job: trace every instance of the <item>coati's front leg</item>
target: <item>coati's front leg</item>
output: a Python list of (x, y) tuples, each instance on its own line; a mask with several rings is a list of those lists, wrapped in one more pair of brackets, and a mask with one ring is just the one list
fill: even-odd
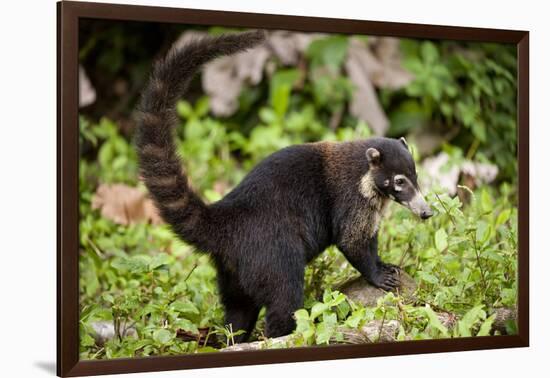
[(391, 290), (400, 285), (399, 273), (399, 269), (393, 265), (382, 262), (378, 254), (378, 248), (377, 233), (374, 236), (366, 240), (358, 241), (351, 243), (342, 243), (339, 247), (346, 257), (349, 262), (354, 266), (368, 282), (377, 287), (386, 290)]
[(398, 266), (390, 263), (386, 263), (382, 261), (378, 253), (378, 233), (376, 233), (373, 238), (369, 238), (369, 245), (368, 247), (370, 251), (374, 251), (374, 253), (376, 256), (376, 263), (378, 267), (386, 271), (392, 272), (393, 273), (400, 274), (401, 270), (402, 269)]

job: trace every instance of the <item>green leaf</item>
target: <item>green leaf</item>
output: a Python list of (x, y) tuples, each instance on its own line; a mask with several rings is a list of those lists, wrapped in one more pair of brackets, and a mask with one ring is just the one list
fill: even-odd
[(316, 344), (328, 344), (330, 340), (336, 329), (337, 318), (335, 313), (324, 313), (323, 316), (323, 321), (316, 326), (315, 335), (315, 340)]
[(329, 309), (329, 305), (324, 303), (317, 303), (312, 307), (311, 312), (311, 314), (310, 319), (314, 320), (315, 319), (325, 311), (328, 309)]
[(181, 313), (191, 314), (198, 315), (200, 312), (196, 306), (191, 302), (189, 301), (185, 301), (180, 300), (173, 302), (170, 306), (170, 308), (174, 311)]
[(210, 203), (213, 203), (218, 201), (223, 197), (220, 193), (210, 189), (206, 189), (203, 194)]
[(174, 339), (175, 335), (170, 331), (166, 329), (158, 329), (153, 332), (153, 340), (158, 343), (163, 345), (167, 344)]
[(207, 353), (218, 352), (219, 350), (215, 348), (208, 346), (203, 347), (196, 349), (197, 353)]
[(270, 102), (271, 106), (274, 110), (276, 115), (281, 118), (285, 115), (288, 107), (290, 94), (293, 87), (300, 77), (300, 70), (295, 69), (278, 70), (273, 76), (270, 83)]
[(325, 289), (323, 293), (323, 299), (322, 297), (323, 303), (329, 304), (333, 299), (333, 296), (331, 290), (329, 289)]
[(337, 72), (341, 66), (346, 56), (348, 45), (348, 38), (338, 35), (334, 35), (325, 38), (321, 38), (311, 42), (306, 51), (306, 55), (311, 61), (313, 68), (321, 66), (325, 66), (334, 72)]
[(491, 328), (495, 318), (496, 318), (496, 314), (492, 314), (494, 315), (489, 316), (482, 324), (476, 336), (487, 336), (490, 334)]
[(425, 108), (419, 100), (409, 99), (400, 103), (398, 107), (389, 114), (390, 120), (390, 125), (389, 136), (396, 137), (405, 134), (410, 130), (417, 128), (420, 128), (427, 124), (429, 115)]
[(194, 323), (189, 320), (184, 318), (179, 318), (181, 319), (177, 319), (174, 323), (174, 326), (185, 331), (198, 335), (199, 333), (198, 327)]
[(109, 303), (114, 304), (114, 298), (111, 294), (107, 293), (104, 293), (102, 296), (103, 300)]
[(505, 324), (506, 334), (510, 335), (514, 335), (518, 333), (517, 327), (517, 323), (514, 320), (510, 319)]
[(448, 337), (448, 332), (447, 328), (444, 327), (434, 311), (427, 304), (423, 309), (424, 313), (427, 317), (429, 326), (438, 330), (444, 337)]
[(321, 323), (317, 325), (315, 335), (315, 340), (316, 344), (328, 344), (332, 335), (334, 331), (334, 329), (324, 323)]
[(366, 309), (363, 307), (353, 312), (351, 316), (346, 319), (345, 324), (346, 326), (350, 328), (355, 329), (360, 325), (365, 318), (366, 314)]
[(458, 323), (458, 332), (459, 336), (464, 337), (468, 337), (472, 336), (472, 328), (476, 325), (479, 320), (484, 319), (486, 315), (483, 309), (484, 305), (478, 305), (469, 310)]
[(500, 255), (498, 251), (490, 250), (492, 249), (488, 249), (483, 252), (483, 257), (487, 258), (496, 262), (500, 264), (502, 264), (506, 263), (506, 259), (501, 255)]
[(209, 97), (207, 96), (203, 96), (196, 101), (195, 108), (195, 113), (197, 117), (202, 117), (206, 115), (208, 113), (209, 109)]
[(164, 253), (160, 253), (154, 256), (149, 264), (149, 270), (155, 270), (163, 266), (168, 264), (170, 261), (170, 257), (168, 254)]
[(446, 250), (448, 246), (448, 236), (446, 232), (443, 228), (441, 228), (436, 231), (435, 236), (434, 235), (436, 249), (440, 252), (442, 252)]
[(260, 109), (258, 114), (260, 119), (265, 123), (269, 125), (275, 123), (279, 120), (277, 114), (273, 109), (264, 107)]
[(179, 116), (183, 118), (187, 119), (193, 116), (193, 110), (191, 106), (188, 102), (184, 101), (179, 101), (177, 104), (176, 109)]
[(511, 210), (512, 209), (508, 208), (500, 212), (495, 222), (495, 226), (497, 227), (507, 222), (509, 219), (511, 215)]
[(335, 326), (337, 325), (337, 321), (338, 321), (336, 313), (332, 312), (328, 313), (329, 312), (324, 312), (322, 318), (322, 322), (328, 325), (336, 327)]
[(484, 188), (481, 192), (481, 206), (484, 213), (488, 213), (493, 211), (494, 210), (493, 201), (488, 190)]
[(345, 301), (343, 301), (337, 305), (336, 310), (339, 318), (342, 319), (346, 319), (351, 309), (351, 308), (347, 301), (343, 300)]
[(299, 318), (298, 320), (297, 318), (297, 323), (296, 332), (302, 336), (306, 342), (306, 343), (310, 343), (312, 339), (315, 334), (315, 326), (311, 320), (307, 319)]
[(114, 260), (111, 264), (112, 267), (118, 270), (123, 272), (128, 271), (134, 273), (142, 273), (148, 271), (148, 265), (151, 260), (149, 256), (141, 255), (137, 255), (139, 256), (134, 256), (130, 258), (125, 258)]
[(436, 62), (439, 58), (439, 53), (437, 48), (432, 42), (426, 41), (428, 42), (423, 42), (421, 46), (421, 54), (423, 59), (425, 63), (432, 63)]
[(291, 90), (291, 86), (287, 84), (283, 84), (285, 85), (280, 85), (275, 88), (272, 92), (272, 100), (271, 102), (274, 110), (279, 119), (282, 119), (286, 113), (288, 107)]
[(476, 225), (476, 239), (479, 245), (481, 245), (488, 241), (489, 238), (492, 233), (492, 227), (486, 222), (482, 220), (479, 220)]
[(298, 320), (309, 320), (309, 315), (307, 311), (308, 310), (302, 309), (295, 311), (294, 315), (297, 321)]
[(80, 337), (80, 346), (89, 347), (94, 347), (96, 343), (95, 342), (94, 338), (88, 333), (86, 332), (81, 328)]
[(418, 274), (421, 279), (431, 284), (438, 284), (439, 282), (438, 278), (435, 276), (427, 272), (421, 271), (419, 271)]

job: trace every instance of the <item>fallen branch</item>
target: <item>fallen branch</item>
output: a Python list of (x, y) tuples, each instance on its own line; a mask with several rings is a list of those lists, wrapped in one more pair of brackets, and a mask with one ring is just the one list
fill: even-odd
[[(345, 327), (338, 327), (335, 334), (331, 338), (330, 343), (349, 344), (361, 344), (377, 342), (391, 342), (396, 341), (396, 336), (398, 332), (400, 324), (397, 320), (392, 320), (386, 321), (382, 324), (381, 320), (375, 320), (368, 323), (362, 327), (357, 329), (352, 329)], [(295, 344), (293, 342), (297, 335), (287, 335), (285, 336), (246, 343), (238, 344), (221, 349), (221, 351), (227, 352), (258, 350), (284, 348), (291, 347)], [(343, 337), (336, 337), (337, 334)]]

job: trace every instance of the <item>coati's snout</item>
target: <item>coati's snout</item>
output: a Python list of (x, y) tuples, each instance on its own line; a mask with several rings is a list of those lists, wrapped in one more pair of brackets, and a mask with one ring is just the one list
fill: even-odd
[(416, 215), (424, 220), (430, 218), (433, 214), (431, 207), (427, 204), (419, 189), (414, 161), (409, 151), (405, 139), (403, 138), (397, 140), (385, 139), (377, 145), (367, 148), (366, 155), (369, 166), (368, 176), (372, 179), (374, 190), (408, 208)]
[(406, 202), (400, 202), (411, 210), (414, 214), (418, 216), (422, 219), (425, 220), (429, 218), (433, 215), (433, 212), (429, 205), (426, 203), (422, 195), (417, 191), (414, 197), (410, 201)]

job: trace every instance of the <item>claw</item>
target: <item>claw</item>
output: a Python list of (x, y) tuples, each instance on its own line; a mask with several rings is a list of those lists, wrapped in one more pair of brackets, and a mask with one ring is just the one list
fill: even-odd
[(375, 286), (379, 288), (387, 291), (391, 291), (395, 289), (401, 285), (400, 274), (401, 270), (398, 266), (390, 264), (380, 262), (376, 265), (378, 265), (378, 271), (370, 282)]
[(393, 264), (381, 263), (380, 264), (380, 265), (383, 270), (398, 273), (400, 273), (401, 269), (399, 266)]
[(399, 278), (394, 274), (389, 273), (385, 273), (387, 274), (384, 274), (384, 284), (393, 288), (399, 287), (401, 283)]

